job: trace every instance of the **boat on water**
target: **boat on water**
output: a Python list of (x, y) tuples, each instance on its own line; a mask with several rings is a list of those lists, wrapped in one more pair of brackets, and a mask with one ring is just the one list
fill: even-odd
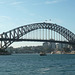
[(46, 56), (46, 53), (44, 52), (40, 52), (40, 56)]

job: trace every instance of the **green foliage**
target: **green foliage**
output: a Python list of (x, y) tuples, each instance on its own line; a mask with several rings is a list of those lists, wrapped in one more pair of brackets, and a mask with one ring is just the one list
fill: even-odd
[(70, 52), (72, 51), (68, 48), (64, 48), (64, 51), (66, 52)]

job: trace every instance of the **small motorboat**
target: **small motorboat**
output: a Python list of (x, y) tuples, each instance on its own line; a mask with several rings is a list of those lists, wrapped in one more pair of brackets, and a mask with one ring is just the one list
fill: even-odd
[(46, 53), (44, 52), (40, 52), (40, 56), (46, 56)]

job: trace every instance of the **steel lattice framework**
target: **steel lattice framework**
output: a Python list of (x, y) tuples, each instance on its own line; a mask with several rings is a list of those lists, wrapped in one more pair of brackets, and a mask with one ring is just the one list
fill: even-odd
[[(10, 38), (8, 39), (18, 39), (24, 35), (32, 31), (39, 29), (47, 29), (52, 30), (58, 33), (67, 39), (68, 41), (75, 42), (75, 34), (73, 33), (69, 30), (63, 27), (56, 24), (51, 23), (47, 23), (43, 22), (45, 23), (36, 23), (22, 26), (11, 30), (6, 32), (3, 32), (0, 37), (1, 37), (1, 39), (5, 38), (4, 39)], [(13, 40), (8, 40), (10, 41), (3, 40), (5, 41), (1, 41), (1, 49), (5, 49), (15, 41)], [(2, 44), (3, 43), (5, 44)]]

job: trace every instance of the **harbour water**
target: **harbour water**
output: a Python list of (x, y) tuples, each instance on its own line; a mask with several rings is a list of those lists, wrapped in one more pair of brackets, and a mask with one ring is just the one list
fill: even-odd
[(12, 55), (0, 56), (0, 75), (75, 75), (75, 55), (65, 54), (60, 54), (58, 55), (59, 54), (54, 54), (50, 55), (52, 54), (47, 54), (47, 56), (41, 56), (38, 54), (14, 54)]

